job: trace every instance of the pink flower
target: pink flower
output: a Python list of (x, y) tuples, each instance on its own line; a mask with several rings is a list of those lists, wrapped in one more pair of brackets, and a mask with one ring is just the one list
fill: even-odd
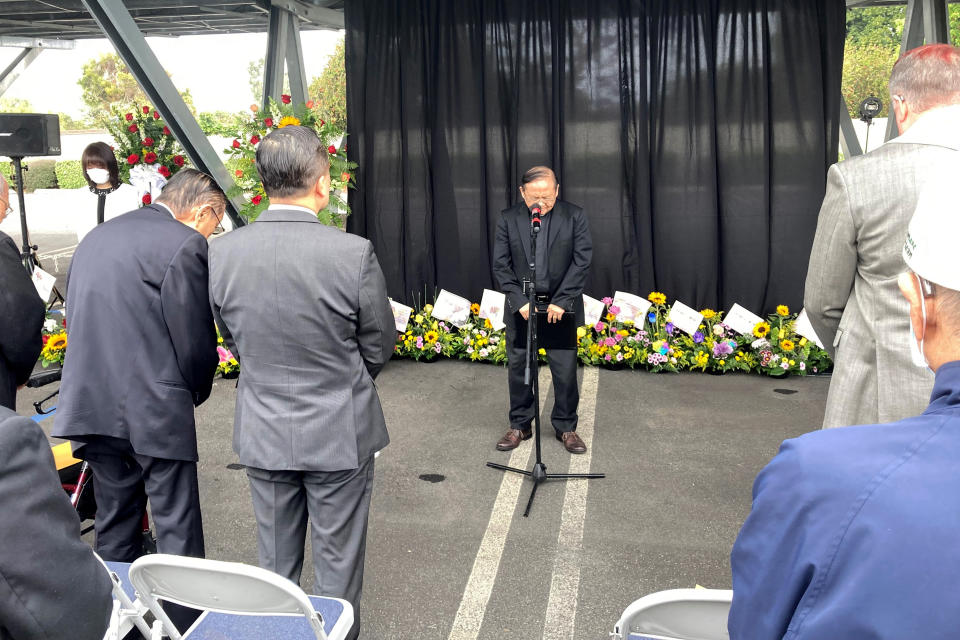
[(613, 305), (609, 307), (609, 312), (614, 315), (618, 315), (619, 314), (621, 310), (618, 306), (614, 305)]
[(594, 327), (594, 330), (598, 332), (603, 331), (605, 327), (604, 323), (600, 321), (598, 321)]
[(610, 296), (602, 298), (601, 302), (605, 305), (609, 305), (614, 301), (613, 300)]
[(604, 358), (605, 358), (605, 360), (609, 362), (610, 361), (612, 360), (612, 356), (610, 354), (606, 354)]
[(227, 362), (234, 357), (232, 353), (227, 349), (221, 346), (218, 346), (217, 349), (220, 364)]
[(609, 337), (604, 340), (604, 344), (608, 347), (611, 347), (616, 345), (616, 341), (613, 337)]

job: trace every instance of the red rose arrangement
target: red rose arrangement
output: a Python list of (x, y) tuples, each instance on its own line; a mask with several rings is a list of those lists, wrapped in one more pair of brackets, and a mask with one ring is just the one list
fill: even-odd
[(162, 120), (158, 111), (147, 105), (132, 105), (129, 109), (115, 112), (116, 118), (108, 124), (108, 129), (115, 142), (115, 153), (118, 159), (121, 181), (130, 183), (130, 171), (141, 165), (151, 166), (164, 178), (168, 179), (186, 164), (182, 149), (169, 128)]
[(342, 226), (343, 214), (349, 214), (350, 209), (346, 199), (346, 189), (351, 186), (357, 165), (348, 161), (345, 153), (337, 153), (337, 146), (345, 135), (343, 131), (333, 126), (328, 126), (314, 111), (319, 105), (313, 100), (294, 105), (291, 95), (283, 94), (278, 101), (271, 99), (264, 105), (251, 104), (249, 119), (241, 122), (233, 140), (225, 151), (229, 158), (227, 165), (235, 175), (235, 186), (227, 191), (227, 195), (232, 198), (242, 198), (246, 203), (239, 212), (249, 221), (255, 220), (261, 212), (270, 205), (262, 186), (255, 165), (256, 147), (272, 130), (294, 125), (299, 125), (314, 130), (330, 154), (330, 170), (331, 180), (330, 205), (317, 216), (326, 224)]

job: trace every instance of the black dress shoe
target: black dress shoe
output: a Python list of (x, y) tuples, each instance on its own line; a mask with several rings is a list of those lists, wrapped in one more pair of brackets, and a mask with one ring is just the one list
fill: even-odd
[(496, 443), (496, 449), (500, 451), (509, 451), (518, 447), (522, 440), (526, 440), (532, 437), (532, 430), (525, 430), (511, 429)]
[(581, 454), (586, 452), (587, 448), (585, 444), (579, 436), (573, 431), (568, 432), (556, 432), (556, 439), (562, 441), (565, 448), (569, 453), (576, 454)]

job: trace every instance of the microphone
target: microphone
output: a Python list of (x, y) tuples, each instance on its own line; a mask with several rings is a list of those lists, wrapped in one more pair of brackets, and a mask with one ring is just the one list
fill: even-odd
[(533, 205), (530, 209), (531, 220), (532, 228), (534, 233), (539, 233), (541, 226), (541, 221), (540, 217), (541, 213), (541, 207), (539, 203)]

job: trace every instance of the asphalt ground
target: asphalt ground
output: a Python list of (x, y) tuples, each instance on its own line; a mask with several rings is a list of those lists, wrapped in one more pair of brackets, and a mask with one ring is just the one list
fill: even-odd
[[(729, 551), (749, 507), (753, 479), (783, 441), (820, 425), (829, 380), (825, 378), (774, 379), (750, 375), (658, 374), (580, 368), (582, 387), (580, 430), (591, 446), (588, 456), (570, 456), (554, 438), (549, 424), (552, 390), (544, 397), (542, 456), (549, 472), (566, 472), (571, 464), (608, 477), (595, 480), (548, 481), (539, 487), (529, 518), (521, 517), (532, 482), (484, 466), (487, 461), (531, 467), (532, 441), (513, 454), (496, 452), (493, 445), (506, 429), (507, 395), (506, 370), (498, 366), (449, 361), (430, 363), (390, 362), (377, 381), (392, 440), (377, 459), (367, 547), (362, 639), (536, 638), (605, 639), (624, 608), (634, 599), (656, 590), (697, 585), (730, 588)], [(210, 558), (257, 563), (255, 529), (246, 479), (231, 448), (235, 380), (217, 380), (211, 398), (197, 410), (200, 479), (207, 552)], [(20, 414), (31, 415), (31, 403), (51, 389), (24, 389), (17, 400)], [(313, 579), (309, 561), (300, 584), (310, 593)], [(49, 432), (50, 419), (40, 424)]]

